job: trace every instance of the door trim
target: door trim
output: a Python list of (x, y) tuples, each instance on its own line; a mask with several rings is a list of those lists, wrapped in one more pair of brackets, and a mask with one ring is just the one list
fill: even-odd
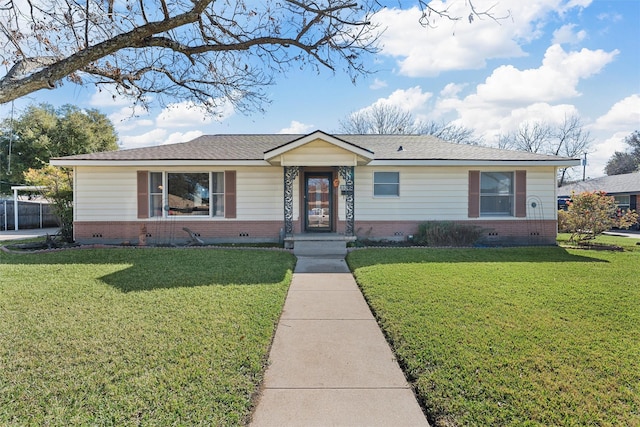
[[(303, 213), (304, 217), (303, 224), (304, 232), (315, 233), (333, 232), (335, 229), (335, 220), (336, 210), (335, 206), (333, 182), (334, 175), (333, 171), (325, 171), (307, 171), (303, 173)], [(329, 218), (327, 227), (311, 227), (309, 219), (310, 214), (308, 207), (309, 189), (308, 180), (313, 177), (326, 178), (328, 182), (328, 211)], [(323, 215), (323, 211), (320, 211), (319, 215)]]

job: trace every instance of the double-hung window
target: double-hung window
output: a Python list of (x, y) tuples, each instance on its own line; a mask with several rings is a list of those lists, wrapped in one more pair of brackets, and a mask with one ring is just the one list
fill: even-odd
[(224, 172), (191, 172), (187, 173), (165, 172), (150, 172), (149, 177), (149, 193), (150, 215), (154, 217), (181, 216), (224, 216)]
[(374, 197), (399, 197), (400, 182), (399, 181), (399, 172), (374, 172), (373, 179), (373, 193)]
[(480, 177), (480, 216), (514, 216), (514, 172), (481, 172)]
[(163, 180), (163, 172), (149, 172), (149, 187), (150, 217), (163, 217), (163, 191), (164, 187)]

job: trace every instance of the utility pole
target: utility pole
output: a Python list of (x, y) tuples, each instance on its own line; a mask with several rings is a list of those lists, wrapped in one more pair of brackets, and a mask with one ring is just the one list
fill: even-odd
[(582, 181), (585, 181), (586, 177), (586, 172), (587, 156), (587, 152), (585, 152), (584, 155), (584, 157), (582, 161), (583, 170), (583, 174)]

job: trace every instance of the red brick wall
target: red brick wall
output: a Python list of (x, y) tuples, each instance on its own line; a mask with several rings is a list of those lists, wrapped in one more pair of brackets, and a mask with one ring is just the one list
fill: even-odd
[(127, 242), (137, 245), (142, 233), (142, 226), (146, 227), (146, 238), (149, 244), (159, 240), (180, 242), (189, 240), (189, 234), (182, 229), (185, 227), (198, 234), (201, 239), (206, 242), (211, 242), (257, 241), (279, 241), (280, 231), (284, 225), (282, 221), (176, 221), (167, 220), (163, 221), (149, 221), (123, 221), (87, 222), (75, 221), (74, 226), (75, 240), (79, 242), (112, 242), (116, 243)]
[[(206, 242), (278, 241), (280, 237), (280, 230), (284, 228), (283, 221), (165, 221), (144, 221), (74, 222), (75, 241), (98, 243), (102, 242), (138, 244), (143, 226), (146, 227), (146, 239), (149, 244), (170, 242), (174, 243), (189, 241), (189, 236), (182, 228), (188, 228)], [(554, 244), (557, 233), (557, 222), (553, 220), (524, 220), (480, 220), (460, 221), (464, 223), (477, 225), (485, 229), (485, 241), (489, 244)], [(387, 240), (405, 240), (410, 235), (415, 234), (421, 221), (355, 221), (355, 233), (359, 239)], [(337, 221), (337, 233), (344, 233), (345, 221)], [(299, 233), (301, 229), (301, 221), (294, 221), (294, 232)]]
[[(457, 221), (461, 223), (477, 225), (486, 230), (484, 240), (489, 244), (555, 244), (557, 233), (557, 220), (524, 220), (479, 220)], [(425, 221), (355, 221), (355, 228), (356, 234), (359, 239), (370, 239), (375, 240), (380, 239), (403, 240), (417, 232), (419, 224)]]

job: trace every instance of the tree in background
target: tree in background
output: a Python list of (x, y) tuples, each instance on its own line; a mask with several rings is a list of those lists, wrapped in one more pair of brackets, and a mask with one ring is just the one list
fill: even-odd
[[(155, 2), (128, 0), (32, 0), (3, 2), (0, 8), (0, 61), (8, 70), (0, 79), (0, 105), (41, 89), (55, 88), (65, 80), (81, 85), (89, 83), (114, 86), (119, 94), (131, 97), (133, 102), (145, 105), (152, 100), (163, 104), (163, 99), (190, 101), (203, 106), (215, 115), (220, 104), (230, 102), (239, 110), (260, 106), (266, 99), (262, 87), (272, 83), (273, 77), (295, 66), (325, 67), (334, 70), (343, 67), (353, 78), (367, 72), (368, 54), (376, 51), (376, 41), (382, 30), (370, 23), (370, 17), (384, 5), (376, 0), (322, 0), (318, 1), (270, 0), (255, 2), (244, 0), (221, 2), (210, 0), (159, 0)], [(456, 13), (444, 5), (434, 6), (431, 2), (419, 1), (420, 13), (415, 17), (426, 27), (432, 26), (436, 19), (473, 22), (476, 18), (503, 19), (510, 16), (510, 11), (494, 13), (494, 4), (485, 10), (477, 9), (472, 0), (466, 0), (463, 9)]]
[(63, 241), (68, 242), (73, 242), (73, 201), (72, 178), (71, 171), (68, 169), (55, 167), (48, 165), (42, 168), (27, 170), (24, 175), (28, 184), (41, 187), (41, 195), (52, 204), (53, 212), (60, 220), (60, 231)]
[(339, 132), (350, 134), (421, 134), (432, 135), (449, 142), (474, 145), (482, 144), (482, 139), (475, 136), (473, 130), (451, 123), (430, 121), (426, 122), (418, 120), (408, 111), (393, 105), (376, 104), (368, 108), (354, 112), (344, 119), (339, 121)]
[(354, 112), (345, 118), (339, 121), (340, 132), (348, 134), (415, 134), (417, 130), (415, 117), (408, 111), (395, 106), (382, 104), (383, 105), (376, 104), (369, 108)]
[(570, 202), (567, 203), (568, 207), (567, 211), (560, 210), (558, 213), (559, 217), (559, 223), (561, 223), (564, 231), (571, 233), (570, 241), (579, 242), (593, 239), (604, 232), (614, 227), (627, 229), (638, 221), (638, 214), (634, 211), (630, 210), (625, 212), (620, 211), (613, 196), (607, 196), (605, 192), (599, 191), (591, 192), (573, 193)]
[(423, 122), (418, 124), (417, 134), (423, 134), (432, 135), (446, 141), (460, 144), (475, 145), (483, 145), (483, 138), (475, 135), (474, 130), (451, 122), (440, 122), (430, 121), (425, 123)]
[(640, 171), (640, 131), (636, 130), (625, 138), (625, 143), (631, 148), (626, 152), (620, 152), (616, 151), (612, 157), (608, 161), (605, 167), (605, 173), (608, 175), (615, 175), (631, 173), (636, 171)]
[[(39, 169), (48, 164), (50, 158), (118, 149), (116, 133), (112, 123), (105, 115), (94, 109), (83, 110), (71, 105), (65, 105), (57, 109), (47, 104), (31, 105), (15, 120), (7, 118), (0, 123), (0, 191), (7, 190), (9, 186), (25, 183), (23, 173), (30, 169)], [(11, 153), (8, 152), (11, 144)]]
[[(557, 125), (546, 122), (522, 122), (517, 130), (500, 136), (498, 144), (499, 148), (510, 149), (573, 158), (580, 158), (588, 149), (593, 140), (589, 131), (585, 130), (581, 120), (578, 116), (573, 115), (564, 117), (564, 121)], [(563, 185), (570, 170), (566, 168), (560, 171), (559, 181), (558, 185)]]

